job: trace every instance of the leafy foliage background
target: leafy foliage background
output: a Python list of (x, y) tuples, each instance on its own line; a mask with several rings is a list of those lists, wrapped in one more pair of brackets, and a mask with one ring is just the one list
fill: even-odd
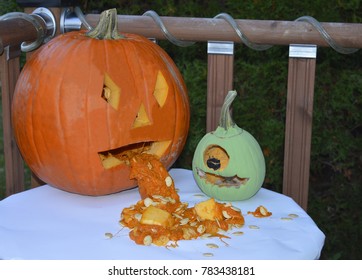
[[(342, 55), (329, 48), (318, 48), (314, 104), (310, 187), (308, 212), (326, 235), (326, 243), (322, 253), (321, 259), (362, 259), (362, 220), (361, 216), (362, 188), (362, 79), (361, 50), (351, 55)], [(283, 170), (285, 111), (287, 89), (288, 47), (276, 46), (266, 51), (258, 52), (239, 44), (235, 46), (234, 85), (240, 96), (233, 102), (233, 115), (236, 123), (254, 135), (264, 150), (267, 164), (267, 176), (264, 187), (281, 192)], [(212, 18), (223, 11), (237, 19), (280, 20), (292, 21), (301, 16), (309, 15), (321, 22), (338, 22), (361, 23), (362, 17), (361, 0), (345, 0), (333, 1), (327, 0), (305, 1), (281, 0), (247, 0), (243, 1), (229, 0), (174, 0), (164, 1), (118, 0), (88, 1), (84, 0), (78, 2), (85, 13), (97, 13), (110, 8), (117, 8), (119, 14), (141, 15), (148, 10), (154, 10), (161, 16), (204, 17)], [(191, 124), (188, 140), (183, 152), (176, 164), (177, 167), (191, 168), (192, 156), (198, 142), (206, 132), (206, 92), (207, 64), (206, 43), (198, 43), (190, 47), (184, 48), (177, 47), (166, 41), (161, 41), (159, 45), (163, 46), (177, 64), (185, 79), (189, 92), (191, 111)], [(13, 1), (6, 0), (0, 3), (0, 13), (13, 11), (17, 8)]]

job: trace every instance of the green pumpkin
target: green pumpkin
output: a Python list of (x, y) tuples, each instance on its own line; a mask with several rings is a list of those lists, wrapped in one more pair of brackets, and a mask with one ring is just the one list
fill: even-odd
[(245, 200), (255, 195), (260, 189), (264, 181), (265, 175), (265, 160), (260, 146), (254, 137), (246, 131), (240, 128), (233, 122), (230, 112), (230, 106), (237, 94), (236, 91), (229, 91), (222, 107), (219, 125), (216, 130), (205, 135), (198, 144), (195, 151), (192, 164), (193, 175), (197, 184), (204, 193), (219, 200), (228, 201)]

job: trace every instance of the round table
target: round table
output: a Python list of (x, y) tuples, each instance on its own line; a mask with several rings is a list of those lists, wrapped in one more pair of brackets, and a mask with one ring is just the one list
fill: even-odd
[[(119, 222), (121, 213), (124, 208), (136, 203), (140, 198), (137, 188), (110, 195), (94, 197), (75, 194), (57, 189), (48, 185), (39, 187), (10, 196), (0, 202), (0, 259), (54, 259), (58, 260), (125, 259), (131, 260), (144, 259), (247, 259), (251, 260), (262, 259), (318, 259), (324, 244), (325, 236), (306, 212), (290, 198), (282, 194), (262, 188), (256, 195), (245, 201), (231, 202), (241, 210), (245, 218), (245, 225), (241, 228), (232, 230), (226, 234), (231, 238), (226, 239), (212, 238), (179, 241), (177, 248), (169, 248), (154, 246), (143, 246), (135, 244), (128, 236), (129, 230), (120, 226)], [(171, 169), (170, 174), (174, 180), (182, 201), (188, 202), (191, 207), (196, 203), (208, 199), (197, 186), (190, 170), (182, 169)], [(261, 204), (273, 213), (270, 217), (258, 218), (246, 213), (254, 210)], [(108, 239), (105, 233), (111, 233), (115, 236)], [(209, 243), (216, 244), (218, 248), (210, 248)], [(244, 232), (240, 236), (235, 231)]]

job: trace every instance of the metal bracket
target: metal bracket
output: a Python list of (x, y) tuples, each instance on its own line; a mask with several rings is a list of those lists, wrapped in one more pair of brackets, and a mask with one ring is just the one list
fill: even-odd
[(61, 12), (60, 23), (60, 31), (62, 34), (68, 32), (73, 31), (77, 31), (81, 29), (82, 22), (81, 21), (76, 14), (71, 8), (66, 8)]
[(46, 28), (46, 32), (45, 37), (43, 41), (45, 43), (52, 39), (55, 35), (56, 31), (56, 23), (55, 18), (53, 14), (49, 9), (42, 7), (41, 7), (34, 10), (31, 15), (39, 17), (40, 19), (44, 21)]
[(55, 36), (56, 28), (56, 24), (55, 19), (52, 13), (49, 9), (45, 8), (36, 8), (32, 14), (28, 14), (19, 12), (12, 12), (4, 15), (0, 17), (0, 20), (16, 19), (20, 18), (27, 21), (32, 24), (35, 29), (37, 33), (37, 39), (33, 42), (27, 43), (29, 42), (23, 42), (21, 45), (21, 51), (25, 52), (29, 52), (34, 50), (38, 48), (42, 43), (48, 41)]
[(92, 29), (92, 28), (88, 23), (86, 20), (84, 15), (79, 7), (75, 7), (73, 8), (67, 7), (69, 8), (64, 8), (61, 13), (60, 22), (60, 32), (63, 34), (67, 32), (75, 31), (79, 31), (82, 27), (82, 24), (88, 31)]
[(234, 42), (230, 41), (208, 41), (207, 49), (207, 53), (210, 54), (214, 54), (233, 55), (234, 53)]
[(315, 59), (317, 55), (317, 46), (315, 45), (295, 44), (291, 44), (289, 47), (289, 57), (292, 58), (313, 58)]

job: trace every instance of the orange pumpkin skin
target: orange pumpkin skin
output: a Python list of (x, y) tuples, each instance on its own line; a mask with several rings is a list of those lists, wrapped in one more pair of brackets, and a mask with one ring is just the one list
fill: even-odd
[[(132, 153), (132, 148), (146, 149), (149, 144), (162, 143), (162, 149), (158, 151), (161, 162), (168, 168), (173, 164), (181, 152), (185, 143), (189, 127), (189, 103), (185, 85), (182, 77), (171, 58), (157, 45), (145, 38), (132, 34), (123, 34), (126, 38), (117, 40), (101, 40), (89, 38), (82, 31), (72, 32), (56, 37), (33, 54), (23, 69), (17, 83), (13, 100), (12, 115), (15, 138), (25, 161), (33, 172), (43, 181), (55, 187), (71, 192), (88, 195), (104, 195), (135, 187), (137, 182), (129, 179), (130, 168), (127, 164), (127, 160), (111, 168), (104, 168), (101, 158), (118, 149)], [(158, 74), (169, 88), (158, 90), (159, 94), (154, 93)], [(111, 88), (111, 94), (120, 101), (115, 105), (108, 102), (104, 88)], [(148, 152), (153, 154), (156, 147)]]

